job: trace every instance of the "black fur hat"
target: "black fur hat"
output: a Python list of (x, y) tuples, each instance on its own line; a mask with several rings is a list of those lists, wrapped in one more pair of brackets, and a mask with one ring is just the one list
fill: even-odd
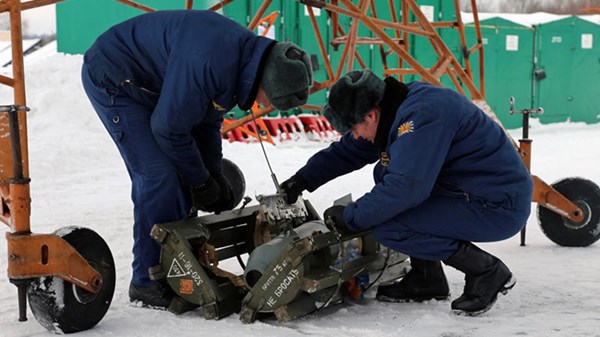
[(293, 43), (287, 42), (279, 42), (274, 45), (266, 59), (264, 70), (262, 77), (262, 87), (273, 106), (279, 110), (284, 111), (297, 107), (306, 103), (309, 95), (309, 88), (313, 82), (313, 76), (311, 63), (309, 55), (302, 49)]
[(323, 108), (323, 114), (336, 130), (342, 134), (347, 132), (355, 125), (361, 122), (370, 110), (377, 106), (383, 98), (385, 91), (385, 82), (377, 76), (369, 69), (350, 71), (343, 76), (332, 86), (330, 91), (327, 105)]

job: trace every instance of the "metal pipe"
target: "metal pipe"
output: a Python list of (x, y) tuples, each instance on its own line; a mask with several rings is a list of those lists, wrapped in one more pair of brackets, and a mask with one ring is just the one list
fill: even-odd
[(136, 2), (129, 0), (114, 0), (116, 1), (131, 7), (139, 9), (145, 12), (153, 12), (156, 10), (152, 8)]
[(11, 142), (11, 147), (13, 162), (13, 180), (17, 182), (21, 182), (24, 177), (23, 172), (23, 168), (20, 137), (18, 117), (18, 108), (13, 105), (8, 112), (9, 118), (9, 130)]
[(306, 6), (309, 16), (309, 18), (317, 39), (318, 44), (321, 55), (325, 64), (325, 68), (327, 72), (328, 79), (333, 80), (334, 76), (330, 60), (329, 59), (326, 47), (325, 47), (321, 33), (318, 27), (313, 9), (311, 6)]
[(14, 79), (0, 74), (0, 84), (6, 85), (11, 87), (14, 86)]
[(222, 8), (233, 1), (234, 0), (220, 0), (219, 3), (216, 4), (209, 8), (208, 10), (212, 11), (216, 11)]
[(250, 23), (249, 22), (248, 29), (253, 30), (255, 29), (267, 9), (272, 2), (272, 0), (265, 0), (260, 7)]
[[(66, 1), (64, 0), (31, 0), (33, 1), (29, 1), (21, 3), (21, 10), (26, 10), (35, 8), (56, 3)], [(3, 12), (8, 11), (10, 8), (10, 4), (7, 2), (4, 2), (0, 3), (0, 13)]]
[(14, 111), (9, 111), (9, 131), (11, 135), (11, 158), (7, 158), (3, 164), (10, 172), (3, 179), (10, 178), (8, 182), (11, 205), (10, 214), (11, 219), (10, 224), (13, 231), (26, 233), (30, 232), (30, 205), (28, 161), (27, 130), (27, 125), (25, 87), (25, 79), (22, 40), (21, 4), (19, 0), (10, 0), (11, 43), (12, 55), (12, 65), (14, 81), (13, 89), (14, 101)]
[[(353, 19), (352, 25), (348, 34), (348, 43), (350, 51), (356, 51), (356, 41), (358, 32), (358, 28), (359, 20)], [(348, 54), (348, 56), (346, 68), (346, 72), (353, 70), (353, 65), (356, 53), (354, 52)], [(367, 0), (360, 0), (359, 5), (359, 9), (360, 13), (364, 15), (364, 14), (368, 8), (368, 4)]]
[(481, 99), (485, 99), (484, 63), (484, 50), (482, 42), (482, 37), (480, 24), (478, 16), (478, 12), (476, 4), (476, 0), (471, 0), (471, 5), (473, 13), (472, 12), (474, 21), (477, 40), (477, 44), (482, 46), (479, 49), (479, 80), (480, 78), (479, 85), (481, 95)]
[(457, 19), (456, 23), (458, 28), (459, 37), (464, 58), (464, 62), (466, 69), (467, 75), (472, 78), (473, 78), (470, 59), (469, 56), (470, 56), (469, 52), (467, 48), (467, 42), (466, 40), (464, 26), (461, 15), (459, 0), (454, 0), (455, 6), (455, 14)]

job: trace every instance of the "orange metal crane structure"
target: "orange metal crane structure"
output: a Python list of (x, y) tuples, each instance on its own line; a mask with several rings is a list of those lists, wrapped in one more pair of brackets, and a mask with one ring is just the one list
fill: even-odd
[[(482, 36), (480, 31), (476, 1), (470, 0), (477, 40), (473, 46), (467, 46), (458, 0), (453, 0), (457, 20), (448, 22), (430, 22), (421, 10), (417, 0), (387, 0), (391, 20), (384, 20), (377, 16), (375, 3), (385, 0), (287, 0), (299, 2), (306, 7), (326, 70), (327, 79), (313, 84), (311, 93), (327, 89), (341, 76), (343, 71), (354, 69), (357, 64), (366, 67), (357, 51), (358, 45), (372, 45), (380, 48), (385, 76), (397, 76), (401, 81), (405, 75), (418, 75), (424, 81), (439, 85), (441, 76), (447, 76), (458, 91), (468, 96), (492, 118), (500, 123), (485, 101)], [(15, 101), (0, 106), (0, 181), (1, 207), (0, 220), (11, 228), (6, 237), (8, 241), (8, 277), (19, 288), (20, 320), (25, 320), (26, 291), (31, 281), (41, 277), (59, 277), (73, 284), (90, 296), (111, 296), (114, 289), (114, 272), (100, 270), (94, 260), (97, 256), (82, 253), (82, 248), (76, 248), (76, 237), (69, 239), (56, 234), (32, 234), (30, 224), (31, 199), (29, 193), (29, 184), (27, 136), (27, 107), (22, 42), (21, 11), (64, 1), (60, 0), (0, 0), (0, 13), (9, 11), (12, 48), (12, 77), (0, 75), (0, 84), (13, 88)], [(538, 203), (541, 226), (557, 226), (568, 230), (583, 228), (598, 221), (598, 205), (591, 205), (588, 199), (576, 192), (572, 185), (562, 193), (560, 184), (551, 186), (533, 175), (535, 184), (532, 202)], [(339, 64), (332, 64), (322, 37), (324, 32), (317, 26), (314, 9), (325, 11), (331, 20), (329, 27), (333, 45), (343, 48)], [(438, 60), (431, 67), (425, 67), (410, 54), (411, 35), (427, 38)], [(453, 29), (458, 32), (464, 60), (460, 63), (439, 35), (438, 29)], [(528, 168), (530, 167), (531, 141), (525, 131), (522, 139), (513, 142)], [(248, 28), (253, 30), (261, 22), (272, 0), (265, 0), (252, 16)], [(560, 242), (551, 237), (554, 242), (575, 246), (589, 245), (599, 238), (587, 236), (580, 240)], [(105, 311), (95, 309), (91, 314), (96, 316), (93, 322), (85, 326), (74, 327), (71, 332), (90, 328), (103, 318)], [(221, 132), (225, 133), (251, 120), (253, 116), (247, 116), (224, 126)], [(145, 12), (155, 11), (148, 6), (129, 0), (114, 0)], [(475, 84), (471, 60), (475, 55), (479, 60), (479, 89)], [(341, 16), (352, 18), (351, 28), (345, 32), (339, 22)], [(208, 10), (217, 11), (236, 0), (221, 0)], [(359, 24), (371, 31), (373, 37), (359, 37)], [(271, 109), (261, 109), (254, 114), (255, 118), (270, 113)], [(585, 180), (584, 189), (594, 191), (599, 189)], [(192, 9), (194, 0), (186, 0), (184, 9)], [(524, 122), (532, 111), (522, 110)], [(300, 108), (317, 110), (321, 107), (307, 105)], [(386, 62), (394, 57), (398, 62)], [(94, 240), (103, 241), (98, 235)], [(581, 180), (575, 185), (581, 187)], [(522, 231), (522, 245), (525, 239)], [(398, 64), (394, 68), (388, 64)]]

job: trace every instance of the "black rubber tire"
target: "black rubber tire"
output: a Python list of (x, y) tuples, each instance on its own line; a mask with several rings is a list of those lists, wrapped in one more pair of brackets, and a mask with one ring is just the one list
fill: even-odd
[(27, 293), (31, 310), (35, 318), (43, 327), (52, 332), (59, 333), (74, 333), (92, 328), (103, 318), (109, 307), (113, 297), (115, 286), (115, 267), (113, 257), (108, 246), (100, 236), (90, 229), (77, 227), (65, 227), (54, 233), (61, 237), (71, 245), (102, 275), (103, 281), (101, 290), (96, 294), (91, 293), (68, 282), (58, 277), (50, 276), (37, 278), (29, 285)]
[(222, 163), (222, 167), (223, 175), (227, 178), (230, 183), (232, 187), (234, 199), (234, 204), (233, 208), (235, 208), (241, 201), (244, 198), (246, 185), (244, 176), (242, 172), (237, 165), (230, 160), (223, 158)]
[(583, 247), (588, 246), (600, 239), (600, 189), (594, 182), (580, 178), (566, 178), (553, 184), (552, 187), (584, 211), (584, 220), (578, 223), (572, 221), (542, 206), (538, 205), (538, 222), (544, 234), (552, 241), (562, 246), (577, 247)]

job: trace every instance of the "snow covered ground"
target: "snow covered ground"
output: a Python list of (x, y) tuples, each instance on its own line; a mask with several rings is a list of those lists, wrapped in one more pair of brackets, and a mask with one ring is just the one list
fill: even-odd
[[(37, 57), (26, 63), (28, 104), (32, 109), (28, 116), (32, 210), (31, 223), (33, 232), (48, 233), (70, 224), (94, 229), (108, 242), (116, 261), (117, 279), (115, 296), (106, 317), (94, 328), (77, 336), (234, 336), (441, 336), (445, 337), (462, 336), (600, 336), (600, 243), (584, 248), (566, 248), (555, 245), (538, 229), (535, 207), (528, 223), (528, 245), (520, 248), (518, 237), (492, 244), (480, 244), (483, 248), (502, 258), (518, 278), (517, 286), (506, 296), (501, 296), (492, 310), (483, 316), (474, 318), (456, 316), (451, 313), (449, 302), (399, 304), (381, 303), (374, 299), (374, 291), (368, 292), (364, 301), (330, 307), (282, 326), (272, 319), (244, 326), (235, 314), (218, 321), (206, 321), (198, 310), (177, 317), (168, 312), (137, 308), (129, 305), (127, 290), (131, 274), (132, 214), (127, 173), (115, 147), (85, 97), (79, 79), (82, 57), (50, 53), (46, 58)], [(590, 125), (570, 123), (543, 125), (534, 122), (529, 135), (534, 139), (532, 165), (534, 173), (549, 183), (565, 177), (581, 176), (600, 184), (600, 124)], [(29, 322), (18, 323), (16, 288), (6, 278), (6, 240), (1, 238), (0, 246), (0, 337), (49, 335), (29, 313)], [(275, 191), (259, 144), (225, 143), (224, 155), (238, 164), (246, 176), (248, 195), (270, 194)], [(272, 166), (280, 182), (290, 176), (314, 153), (328, 143), (302, 141), (265, 146)], [(372, 184), (370, 168), (329, 183), (314, 193), (305, 195), (321, 213), (338, 197), (350, 192), (356, 197), (369, 190)], [(462, 293), (463, 275), (454, 269), (445, 267), (454, 299)], [(12, 90), (0, 86), (0, 103), (12, 103)], [(515, 129), (512, 133), (518, 139), (520, 131)], [(5, 75), (9, 69), (0, 69)]]

